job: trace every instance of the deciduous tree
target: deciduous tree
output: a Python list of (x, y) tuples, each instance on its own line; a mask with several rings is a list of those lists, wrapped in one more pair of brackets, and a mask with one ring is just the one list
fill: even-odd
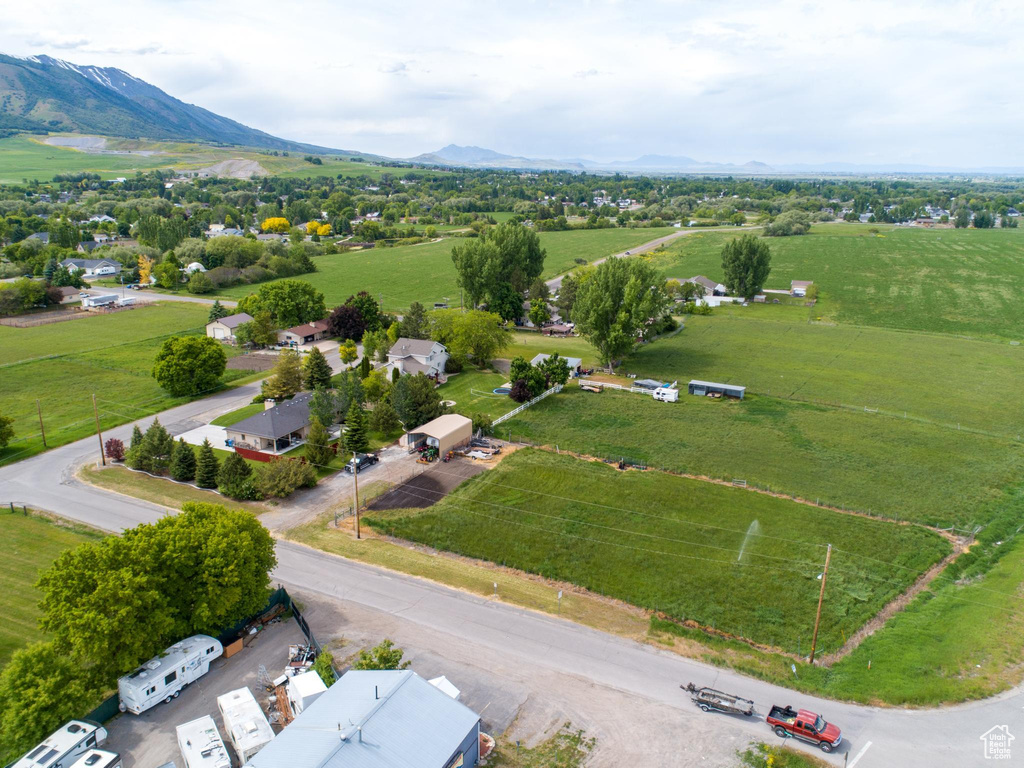
[(722, 265), (725, 283), (730, 292), (748, 299), (760, 292), (770, 272), (771, 254), (768, 244), (749, 234), (732, 240), (725, 245), (722, 252)]
[(342, 363), (349, 365), (358, 357), (358, 351), (356, 343), (351, 338), (346, 340), (339, 346), (339, 355)]
[(293, 396), (303, 389), (303, 372), (300, 358), (298, 352), (292, 349), (285, 349), (280, 353), (270, 376), (263, 384), (263, 393), (265, 397), (280, 400)]
[(499, 316), (493, 313), (474, 310), (463, 312), (453, 309), (447, 310), (435, 310), (429, 314), (431, 338), (445, 346), (452, 357), (463, 360), (467, 359), (480, 366), (484, 366), (511, 344), (511, 332), (507, 329)]
[(369, 650), (361, 650), (352, 668), (356, 670), (394, 670), (405, 669), (410, 665), (410, 661), (403, 661), (404, 652), (401, 648), (395, 647), (391, 639), (385, 639), (381, 643)]
[(217, 386), (226, 368), (226, 354), (221, 344), (211, 338), (204, 336), (177, 336), (165, 340), (158, 353), (153, 367), (152, 374), (159, 384), (172, 396), (192, 396), (209, 391)]
[(323, 294), (306, 281), (285, 279), (261, 285), (257, 292), (247, 296), (239, 302), (238, 311), (247, 313), (255, 317), (257, 312), (264, 309), (270, 312), (278, 327), (288, 327), (323, 319), (327, 313)]

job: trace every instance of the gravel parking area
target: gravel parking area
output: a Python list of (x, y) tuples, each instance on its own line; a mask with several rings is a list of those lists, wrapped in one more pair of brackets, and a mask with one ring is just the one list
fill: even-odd
[(485, 471), (487, 465), (470, 459), (458, 457), (446, 463), (437, 460), (423, 472), (375, 499), (367, 508), (371, 510), (380, 510), (428, 507), (440, 500), (467, 479)]

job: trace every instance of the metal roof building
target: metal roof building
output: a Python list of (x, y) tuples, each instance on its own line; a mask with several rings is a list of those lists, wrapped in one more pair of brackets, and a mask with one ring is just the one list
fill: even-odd
[(409, 670), (395, 671), (350, 671), (343, 676), (245, 765), (250, 768), (434, 768), (473, 767), (479, 762), (480, 716)]
[(744, 399), (746, 386), (727, 384), (697, 380), (691, 380), (688, 385), (688, 391), (690, 395), (705, 396), (712, 394), (723, 395), (739, 399)]

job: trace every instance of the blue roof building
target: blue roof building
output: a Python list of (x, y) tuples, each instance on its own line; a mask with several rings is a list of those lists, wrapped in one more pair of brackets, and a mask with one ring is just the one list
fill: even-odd
[(307, 708), (273, 740), (246, 764), (247, 768), (455, 768), (477, 766), (479, 759), (480, 716), (410, 670), (394, 671), (349, 671)]

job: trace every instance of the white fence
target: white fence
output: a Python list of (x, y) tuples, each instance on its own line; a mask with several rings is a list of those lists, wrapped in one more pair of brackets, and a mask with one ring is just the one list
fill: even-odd
[(511, 418), (525, 410), (529, 407), (554, 393), (562, 391), (564, 385), (556, 384), (555, 386), (544, 392), (531, 400), (524, 403), (513, 410), (499, 417), (493, 421), (492, 425), (495, 426)]
[(645, 388), (629, 386), (625, 386), (613, 383), (593, 380), (583, 377), (578, 380), (583, 384), (604, 388), (608, 388), (635, 393), (645, 394), (649, 396), (653, 394), (653, 390)]

